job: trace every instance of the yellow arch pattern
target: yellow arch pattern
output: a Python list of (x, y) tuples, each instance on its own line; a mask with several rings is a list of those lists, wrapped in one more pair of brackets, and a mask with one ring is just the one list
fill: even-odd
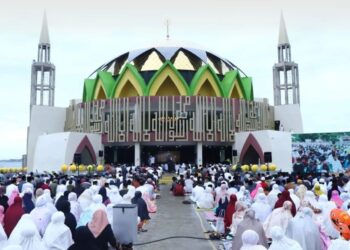
[(126, 69), (126, 70), (121, 78), (115, 91), (114, 98), (122, 97), (135, 96), (143, 96), (143, 92), (138, 80), (132, 73), (130, 69)]
[(101, 79), (99, 79), (96, 84), (94, 96), (94, 100), (108, 99), (107, 98), (106, 92), (105, 90)]
[(215, 79), (211, 73), (207, 68), (206, 70), (201, 76), (197, 83), (193, 92), (193, 95), (208, 96), (213, 96), (220, 97), (222, 96), (219, 88)]
[(244, 98), (243, 92), (242, 91), (240, 87), (237, 79), (233, 82), (233, 86), (229, 95), (230, 98), (237, 98), (241, 99)]
[[(182, 80), (178, 76), (169, 65), (166, 65), (166, 66), (152, 83), (149, 90), (149, 96), (163, 95), (172, 96), (179, 95), (184, 96), (188, 96), (187, 91)], [(166, 87), (167, 86), (170, 88), (166, 89)]]

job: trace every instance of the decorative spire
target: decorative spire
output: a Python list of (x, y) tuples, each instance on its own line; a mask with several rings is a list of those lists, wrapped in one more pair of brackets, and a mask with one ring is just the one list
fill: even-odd
[(170, 24), (170, 22), (168, 18), (166, 21), (166, 30), (167, 34), (166, 35), (166, 39), (169, 40), (170, 36), (169, 32), (170, 32), (169, 28)]
[(44, 14), (43, 19), (41, 32), (39, 44), (50, 44), (50, 42), (48, 28), (46, 13), (46, 11), (44, 11)]
[(280, 24), (279, 35), (279, 45), (285, 44), (289, 44), (289, 41), (287, 32), (285, 23), (283, 13), (281, 10)]

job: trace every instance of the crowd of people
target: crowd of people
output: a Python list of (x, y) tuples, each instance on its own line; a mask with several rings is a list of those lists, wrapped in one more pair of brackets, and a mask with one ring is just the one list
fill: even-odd
[(292, 148), (292, 156), (294, 164), (294, 169), (299, 172), (306, 173), (315, 173), (337, 172), (337, 173), (346, 171), (350, 169), (350, 145), (341, 145), (335, 146), (331, 143), (320, 142), (308, 143), (302, 142), (304, 143), (293, 143)]
[(95, 250), (120, 249), (121, 245), (118, 240), (118, 236), (113, 230), (113, 206), (117, 204), (135, 204), (138, 211), (138, 222), (134, 226), (139, 233), (146, 232), (145, 225), (150, 218), (149, 213), (155, 213), (157, 209), (156, 200), (159, 179), (162, 175), (162, 169), (155, 167), (149, 168), (121, 166), (113, 169), (112, 173), (94, 174), (86, 174), (78, 176), (69, 176), (62, 173), (42, 174), (8, 174), (6, 179), (0, 185), (0, 250), (20, 249), (25, 250)]
[[(206, 211), (207, 219), (215, 221), (214, 229), (228, 239), (232, 238), (231, 250), (246, 249), (262, 249), (319, 250), (350, 249), (350, 215), (350, 177), (345, 173), (331, 175), (327, 173), (311, 173), (305, 174), (280, 172), (276, 174), (232, 172), (230, 166), (217, 164), (199, 168), (195, 167), (191, 168), (186, 167), (178, 169), (178, 176), (173, 178), (171, 189), (174, 195), (187, 195), (198, 209)], [(345, 235), (349, 230), (349, 236)]]

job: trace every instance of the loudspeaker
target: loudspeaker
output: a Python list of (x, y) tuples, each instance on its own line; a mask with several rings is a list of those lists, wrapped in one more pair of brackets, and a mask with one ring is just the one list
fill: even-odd
[(264, 162), (267, 163), (271, 163), (272, 161), (272, 153), (270, 152), (265, 152), (264, 155)]
[(235, 157), (237, 156), (237, 150), (233, 149), (232, 152), (232, 156)]
[(103, 150), (99, 150), (98, 155), (99, 157), (103, 157)]
[(274, 127), (276, 131), (279, 131), (280, 129), (280, 120), (276, 120), (274, 123)]
[(76, 153), (75, 155), (74, 153), (74, 157), (73, 162), (76, 164), (80, 165), (81, 163), (81, 154)]

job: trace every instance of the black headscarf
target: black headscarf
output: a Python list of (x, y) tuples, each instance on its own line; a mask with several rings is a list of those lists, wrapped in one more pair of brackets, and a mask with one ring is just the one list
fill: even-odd
[(56, 203), (56, 205), (55, 205), (57, 210), (60, 211), (61, 211), (62, 202), (64, 201), (68, 201), (68, 196), (70, 192), (69, 191), (65, 191), (63, 195), (60, 196)]
[(24, 209), (25, 213), (29, 213), (28, 214), (35, 208), (35, 206), (32, 200), (32, 193), (25, 193), (22, 199), (23, 201)]
[(74, 241), (76, 242), (67, 250), (96, 250), (100, 249), (96, 246), (96, 242), (94, 237), (90, 230), (89, 230), (87, 226), (81, 226), (76, 229), (76, 233)]
[(134, 204), (136, 204), (138, 208), (138, 216), (140, 217), (141, 221), (148, 220), (150, 219), (148, 211), (146, 202), (142, 199), (142, 193), (140, 191), (136, 191), (135, 194), (134, 198), (132, 198), (131, 202)]
[(65, 200), (62, 200), (61, 203), (61, 205), (58, 210), (59, 211), (63, 212), (65, 216), (65, 225), (70, 228), (73, 238), (74, 240), (75, 238), (75, 234), (77, 223), (77, 222), (74, 216), (70, 211), (71, 207), (70, 206), (70, 202)]
[(102, 196), (103, 202), (104, 203), (108, 200), (110, 199), (107, 197), (107, 192), (105, 187), (101, 187), (99, 191), (99, 194)]
[(224, 199), (225, 198), (223, 202), (221, 197), (218, 203), (218, 206), (215, 212), (215, 216), (220, 217), (224, 217), (225, 213), (227, 207), (229, 202), (228, 203), (228, 199), (225, 195)]

